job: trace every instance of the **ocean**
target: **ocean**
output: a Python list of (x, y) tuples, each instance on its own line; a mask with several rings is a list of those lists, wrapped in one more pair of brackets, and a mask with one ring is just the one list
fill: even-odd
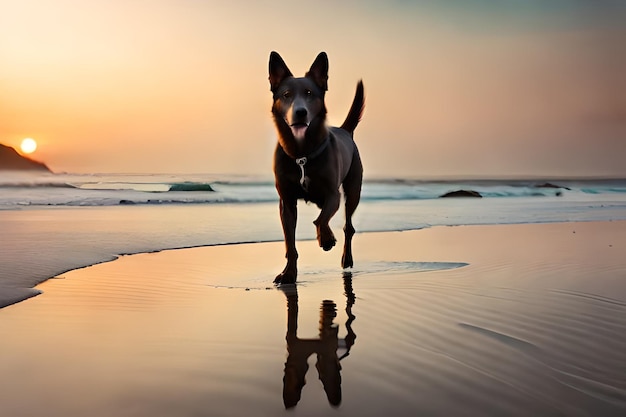
[[(40, 293), (32, 286), (67, 271), (115, 259), (121, 255), (193, 247), (283, 240), (277, 209), (278, 197), (270, 178), (200, 174), (195, 175), (143, 174), (33, 174), (2, 173), (0, 181), (0, 308)], [(626, 220), (626, 179), (547, 179), (429, 180), (393, 178), (365, 180), (361, 202), (353, 220), (358, 233), (413, 230), (439, 226)], [(311, 223), (320, 210), (303, 202), (299, 204), (298, 239), (314, 239), (315, 231)], [(439, 198), (442, 194), (459, 190), (477, 191), (484, 198)], [(343, 216), (341, 208), (330, 223), (340, 239)]]
[[(161, 205), (168, 204), (209, 204), (224, 203), (249, 204), (278, 201), (273, 179), (248, 176), (233, 176), (208, 174), (186, 175), (160, 174), (35, 174), (6, 172), (0, 174), (0, 209), (6, 210), (29, 206), (33, 207), (52, 206), (111, 206), (125, 204)], [(428, 180), (392, 178), (365, 180), (361, 202), (427, 200), (436, 199), (447, 192), (461, 189), (478, 191), (485, 198), (552, 197), (561, 196), (570, 201), (617, 199), (626, 194), (626, 179), (478, 179), (462, 179)]]

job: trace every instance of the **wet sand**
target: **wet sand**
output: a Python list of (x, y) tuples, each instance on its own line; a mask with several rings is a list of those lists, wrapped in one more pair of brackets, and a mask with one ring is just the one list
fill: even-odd
[(623, 416), (626, 410), (626, 221), (492, 226), (439, 227), (411, 232), (358, 234), (354, 239), (355, 269), (348, 275), (339, 268), (340, 249), (325, 253), (312, 241), (299, 242), (300, 275), (297, 287), (274, 288), (272, 279), (283, 267), (283, 243), (259, 243), (176, 250), (120, 257), (115, 261), (68, 272), (37, 286), (44, 294), (0, 310), (0, 374), (2, 378), (0, 408), (6, 416), (322, 416), (393, 416), (416, 415), (439, 416)]

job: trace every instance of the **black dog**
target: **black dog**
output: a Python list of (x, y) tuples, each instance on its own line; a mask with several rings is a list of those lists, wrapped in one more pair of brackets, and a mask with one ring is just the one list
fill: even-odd
[(280, 215), (285, 239), (287, 264), (284, 269), (275, 279), (275, 283), (295, 283), (297, 275), (297, 261), (298, 255), (295, 244), (295, 234), (297, 215), (297, 199), (314, 202), (322, 211), (315, 221), (319, 245), (327, 252), (335, 245), (336, 241), (328, 222), (340, 207), (340, 186), (345, 196), (345, 240), (342, 261), (342, 268), (353, 267), (351, 243), (355, 231), (351, 219), (360, 199), (363, 170), (358, 150), (353, 140), (353, 133), (361, 118), (364, 106), (364, 94), (362, 81), (358, 82), (354, 100), (347, 117), (341, 127), (327, 127), (325, 123), (327, 110), (324, 101), (328, 77), (328, 59), (326, 53), (320, 53), (304, 77), (295, 79), (278, 52), (271, 52), (269, 63), (269, 79), (273, 96), (272, 112), (278, 133), (278, 142), (274, 158), (274, 169), (276, 186), (280, 199)]

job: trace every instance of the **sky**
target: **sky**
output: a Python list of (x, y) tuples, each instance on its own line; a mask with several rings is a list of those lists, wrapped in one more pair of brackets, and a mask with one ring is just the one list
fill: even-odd
[(364, 162), (366, 178), (393, 178), (555, 176), (626, 176), (626, 0), (434, 0), (260, 1), (249, 2), (198, 0), (4, 0), (0, 2), (0, 143), (18, 148), (22, 138), (33, 137), (40, 145), (31, 158), (45, 162), (55, 172), (88, 173), (216, 173), (250, 175), (270, 178), (276, 135), (270, 112), (272, 99), (268, 79), (268, 57), (272, 49), (279, 52), (295, 76), (303, 76), (320, 50), (329, 55), (328, 123), (339, 126), (346, 116), (358, 80), (364, 79), (367, 109), (354, 135)]

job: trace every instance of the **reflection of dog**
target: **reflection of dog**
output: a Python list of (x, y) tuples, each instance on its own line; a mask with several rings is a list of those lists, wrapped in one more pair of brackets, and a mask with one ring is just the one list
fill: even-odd
[[(288, 317), (287, 332), (286, 336), (288, 355), (285, 365), (284, 375), (283, 398), (285, 408), (294, 408), (300, 400), (302, 390), (306, 382), (305, 377), (309, 367), (307, 361), (313, 353), (317, 354), (316, 368), (329, 402), (333, 406), (339, 406), (342, 396), (341, 389), (340, 360), (349, 355), (350, 350), (355, 341), (356, 336), (352, 329), (351, 325), (355, 318), (351, 311), (355, 298), (352, 287), (350, 274), (345, 274), (344, 279), (344, 288), (347, 299), (346, 306), (346, 312), (349, 318), (346, 322), (347, 334), (343, 341), (338, 338), (338, 327), (333, 325), (333, 320), (336, 316), (336, 304), (332, 301), (324, 300), (320, 310), (320, 316), (319, 339), (302, 339), (297, 337), (298, 315), (298, 299), (297, 288), (281, 287), (287, 297)], [(345, 353), (339, 358), (337, 352), (340, 347), (345, 349)]]
[(328, 68), (327, 55), (323, 52), (319, 54), (304, 77), (295, 78), (278, 53), (272, 51), (269, 62), (269, 77), (273, 99), (272, 111), (278, 134), (278, 143), (274, 158), (274, 170), (277, 190), (280, 197), (280, 215), (285, 239), (287, 263), (284, 269), (274, 280), (278, 283), (294, 283), (297, 276), (297, 253), (295, 245), (295, 233), (297, 214), (297, 199), (314, 202), (322, 210), (315, 222), (319, 245), (327, 252), (335, 245), (336, 241), (328, 222), (340, 207), (340, 186), (345, 194), (345, 209), (346, 221), (344, 229), (345, 237), (342, 268), (353, 267), (351, 242), (354, 231), (351, 218), (359, 202), (362, 182), (362, 166), (358, 150), (353, 140), (353, 133), (362, 115), (364, 104), (363, 82), (358, 83), (354, 100), (347, 117), (340, 128), (326, 126), (326, 109), (324, 99), (327, 90)]

